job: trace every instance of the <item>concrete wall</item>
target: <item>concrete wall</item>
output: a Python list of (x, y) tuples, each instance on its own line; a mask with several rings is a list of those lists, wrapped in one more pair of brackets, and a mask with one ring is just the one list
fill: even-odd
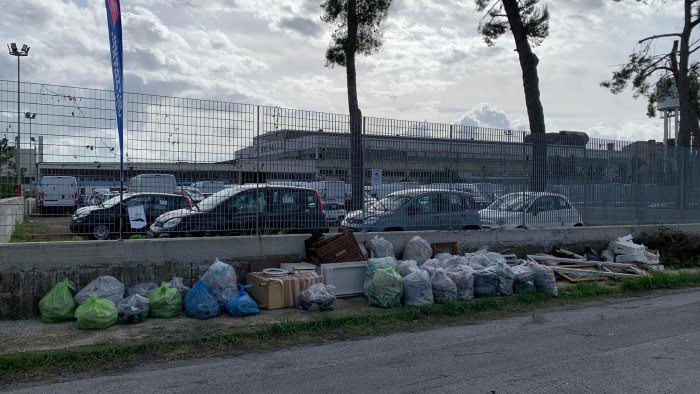
[(23, 220), (25, 211), (24, 200), (22, 197), (12, 197), (14, 198), (0, 199), (0, 243), (10, 242), (9, 241), (16, 225)]
[[(281, 235), (257, 237), (215, 237), (184, 239), (62, 242), (42, 243), (21, 243), (0, 245), (0, 319), (26, 318), (38, 315), (37, 302), (56, 283), (66, 277), (77, 283), (80, 288), (100, 275), (113, 275), (128, 286), (145, 281), (160, 283), (174, 276), (183, 277), (187, 285), (193, 284), (216, 258), (233, 265), (242, 280), (247, 272), (278, 266), (282, 262), (293, 262), (305, 260), (304, 242), (308, 235)], [(522, 254), (548, 251), (555, 245), (562, 246), (574, 251), (581, 251), (585, 245), (600, 250), (611, 240), (629, 234), (637, 235), (656, 232), (660, 226), (638, 226), (587, 227), (564, 229), (489, 231), (461, 231), (397, 232), (379, 234), (393, 243), (399, 257), (406, 241), (418, 234), (430, 242), (457, 242), (461, 253), (485, 247), (492, 251)], [(663, 226), (694, 234), (700, 234), (700, 224)], [(360, 243), (376, 235), (359, 233), (355, 236)]]

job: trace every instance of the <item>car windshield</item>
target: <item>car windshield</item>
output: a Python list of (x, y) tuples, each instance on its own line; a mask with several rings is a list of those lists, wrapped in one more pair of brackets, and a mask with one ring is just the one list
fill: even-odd
[(210, 211), (214, 209), (229, 198), (234, 195), (240, 192), (243, 189), (236, 187), (232, 188), (228, 188), (213, 194), (196, 204), (197, 209), (201, 211)]
[(378, 201), (378, 203), (373, 206), (374, 209), (378, 209), (391, 211), (395, 211), (402, 207), (406, 202), (410, 200), (412, 196), (408, 195), (390, 195), (385, 197)]
[[(103, 202), (102, 202), (101, 206), (105, 208), (110, 208), (116, 205), (120, 202), (120, 195), (117, 194), (117, 195)], [(123, 199), (126, 200), (129, 195), (127, 194), (123, 194)]]
[(204, 198), (203, 194), (198, 190), (193, 188), (184, 188), (183, 191), (186, 195), (195, 200), (203, 200)]
[(496, 199), (488, 208), (492, 210), (513, 211), (522, 211), (535, 197), (531, 195), (519, 194), (516, 193), (512, 194), (508, 194)]

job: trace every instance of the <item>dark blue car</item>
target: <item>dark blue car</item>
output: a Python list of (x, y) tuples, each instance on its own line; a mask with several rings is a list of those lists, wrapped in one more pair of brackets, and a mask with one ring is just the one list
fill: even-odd
[(300, 232), (315, 230), (327, 231), (322, 201), (318, 192), (308, 188), (289, 186), (257, 185), (243, 185), (225, 189), (212, 195), (189, 209), (175, 210), (164, 214), (157, 218), (148, 231), (148, 238), (184, 236), (227, 235), (266, 234)]

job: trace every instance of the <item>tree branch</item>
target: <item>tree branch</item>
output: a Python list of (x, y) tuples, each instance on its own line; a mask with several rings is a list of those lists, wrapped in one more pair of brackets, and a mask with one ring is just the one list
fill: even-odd
[(646, 41), (664, 37), (672, 37), (674, 36), (681, 37), (681, 34), (679, 33), (666, 33), (668, 34), (663, 34), (651, 36), (643, 39), (639, 41), (640, 44)]

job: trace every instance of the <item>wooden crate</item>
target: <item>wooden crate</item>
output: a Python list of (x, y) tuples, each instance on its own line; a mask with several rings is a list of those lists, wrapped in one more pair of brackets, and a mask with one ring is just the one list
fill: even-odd
[(366, 260), (352, 232), (346, 230), (345, 232), (329, 237), (317, 241), (310, 250), (311, 259), (318, 264), (329, 263), (362, 261)]

